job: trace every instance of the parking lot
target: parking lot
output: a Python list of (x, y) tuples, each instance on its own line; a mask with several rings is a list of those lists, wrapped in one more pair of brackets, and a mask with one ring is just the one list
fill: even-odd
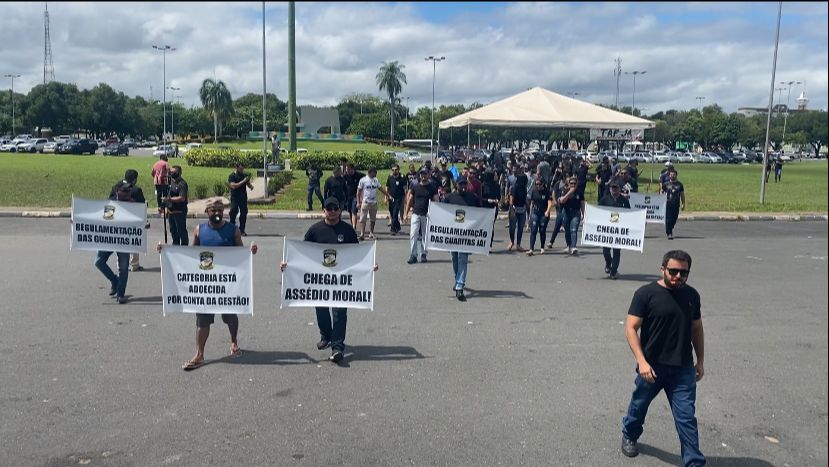
[[(695, 260), (689, 282), (701, 292), (706, 336), (706, 376), (699, 385), (697, 405), (702, 448), (712, 466), (815, 466), (827, 464), (827, 224), (823, 222), (680, 222), (677, 239), (670, 242), (656, 229), (649, 229), (644, 254), (623, 251), (619, 281), (606, 280), (600, 250), (585, 247), (577, 259), (558, 253), (530, 257), (505, 252), (506, 228), (498, 221), (493, 255), (474, 257), (469, 269), (467, 303), (454, 300), (449, 254), (432, 253), (427, 264), (406, 265), (408, 237), (379, 236), (375, 311), (350, 311), (345, 365), (335, 366), (313, 345), (319, 339), (312, 309), (281, 309), (279, 264), (284, 237), (301, 238), (312, 220), (249, 220), (246, 241), (260, 245), (254, 260), (255, 316), (240, 319), (241, 359), (227, 359), (227, 329), (218, 319), (207, 345), (208, 365), (187, 374), (179, 367), (194, 351), (194, 317), (161, 314), (158, 255), (151, 253), (141, 259), (146, 271), (130, 274), (127, 305), (116, 305), (107, 295), (108, 285), (93, 265), (94, 254), (67, 252), (67, 219), (7, 218), (0, 230), (0, 252), (8, 265), (0, 311), (0, 434), (0, 465), (484, 465), (666, 466), (679, 463), (679, 446), (667, 404), (662, 396), (653, 403), (641, 442), (642, 454), (632, 461), (619, 453), (620, 422), (633, 386), (634, 362), (624, 338), (622, 324), (634, 289), (656, 278), (661, 255), (669, 248), (686, 248)], [(151, 244), (161, 238), (158, 220), (153, 220)]]

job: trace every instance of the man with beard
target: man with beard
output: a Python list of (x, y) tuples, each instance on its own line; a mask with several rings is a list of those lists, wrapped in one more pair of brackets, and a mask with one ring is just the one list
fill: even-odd
[[(638, 455), (637, 441), (643, 432), (643, 426), (649, 405), (659, 392), (664, 390), (670, 405), (681, 446), (681, 455), (684, 466), (703, 466), (707, 462), (699, 447), (698, 427), (695, 415), (696, 385), (704, 377), (704, 335), (701, 313), (700, 295), (693, 287), (686, 285), (692, 261), (689, 254), (681, 250), (672, 250), (664, 255), (661, 266), (662, 278), (638, 289), (632, 299), (625, 325), (626, 338), (637, 363), (635, 386), (627, 411), (622, 421), (622, 453), (630, 458)], [(696, 354), (696, 365), (691, 351)]]
[[(223, 219), (224, 204), (221, 198), (211, 198), (207, 202), (205, 211), (208, 217), (208, 222), (197, 225), (193, 232), (193, 246), (225, 247), (234, 246), (243, 246), (240, 229), (234, 224), (228, 222)], [(196, 355), (182, 365), (182, 370), (189, 371), (201, 367), (205, 364), (204, 355), (205, 346), (210, 333), (210, 326), (214, 321), (215, 314), (196, 313), (196, 320), (197, 329), (196, 336)], [(238, 314), (221, 314), (222, 321), (227, 324), (230, 334), (231, 341), (229, 354), (232, 359), (242, 354), (237, 339), (239, 323)], [(250, 250), (254, 255), (259, 250), (256, 244), (252, 242)], [(162, 246), (160, 242), (157, 247), (157, 252), (161, 252)]]

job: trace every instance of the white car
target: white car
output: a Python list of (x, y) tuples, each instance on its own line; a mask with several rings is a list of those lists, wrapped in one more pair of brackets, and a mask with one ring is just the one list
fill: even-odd
[(19, 152), (28, 152), (32, 153), (39, 152), (43, 152), (43, 149), (48, 140), (44, 138), (38, 138), (36, 139), (32, 139), (24, 143), (18, 145), (17, 150)]
[(407, 151), (406, 154), (408, 161), (413, 162), (421, 162), (423, 161), (423, 157), (420, 152), (411, 150), (412, 151)]
[(17, 145), (19, 144), (23, 144), (23, 142), (18, 142), (10, 141), (10, 142), (0, 145), (0, 151), (5, 152), (16, 152), (17, 150)]
[(62, 143), (55, 141), (50, 141), (45, 144), (41, 152), (46, 153), (53, 153), (57, 152), (57, 147)]
[(653, 161), (658, 163), (662, 163), (670, 161), (670, 156), (668, 153), (661, 151), (656, 151), (653, 155)]
[(165, 155), (169, 158), (170, 157), (175, 157), (175, 148), (171, 145), (159, 145), (153, 152), (153, 156), (158, 156)]
[(694, 157), (691, 153), (684, 152), (680, 152), (675, 155), (676, 162), (683, 163), (692, 163), (696, 162), (695, 158)]
[(180, 149), (182, 153), (185, 153), (192, 149), (202, 147), (202, 143), (190, 142), (192, 143), (187, 143), (184, 148)]

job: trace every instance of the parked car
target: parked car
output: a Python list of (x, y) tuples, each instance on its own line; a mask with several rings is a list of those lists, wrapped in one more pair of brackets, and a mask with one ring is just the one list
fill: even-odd
[(782, 161), (786, 161), (787, 162), (792, 160), (792, 157), (789, 155), (784, 153), (780, 153), (778, 158)]
[(31, 140), (34, 137), (30, 134), (19, 134), (11, 141), (15, 143), (24, 142)]
[(723, 161), (721, 157), (715, 153), (711, 152), (706, 152), (705, 155), (707, 155), (711, 163), (722, 163)]
[(728, 151), (724, 151), (716, 154), (721, 158), (721, 159), (723, 163), (738, 163), (738, 162), (733, 153)]
[(696, 161), (693, 154), (692, 153), (684, 152), (678, 152), (680, 153), (676, 153), (676, 161), (680, 163), (691, 163), (696, 162)]
[(165, 155), (169, 158), (170, 157), (175, 157), (176, 153), (175, 148), (171, 145), (159, 145), (153, 152), (153, 156), (158, 156)]
[(39, 152), (43, 152), (43, 149), (48, 140), (44, 138), (37, 138), (35, 139), (31, 139), (28, 141), (18, 145), (17, 150), (19, 152), (28, 152), (32, 153)]
[(26, 142), (22, 141), (15, 141), (13, 140), (8, 142), (1, 145), (0, 146), (0, 151), (5, 152), (17, 152), (17, 145), (19, 144), (23, 144)]
[(66, 142), (67, 142), (72, 139), (70, 135), (60, 135), (56, 137), (55, 136), (54, 141), (59, 145)]
[[(192, 142), (191, 142), (186, 144), (184, 148), (181, 148), (180, 152), (185, 153), (192, 149), (202, 147), (202, 143)], [(282, 149), (280, 146), (280, 150)]]
[(50, 141), (45, 144), (42, 151), (44, 153), (53, 153), (57, 152), (57, 148), (61, 143), (60, 143), (56, 141)]
[(661, 151), (657, 151), (655, 152), (654, 152), (652, 157), (654, 162), (660, 163), (664, 163), (665, 162), (670, 161), (670, 156), (668, 153)]
[(98, 147), (97, 143), (93, 140), (85, 139), (80, 139), (78, 140), (71, 140), (59, 146), (56, 152), (63, 154), (81, 154), (86, 153), (93, 154), (97, 151)]
[(122, 143), (111, 143), (104, 148), (102, 152), (103, 155), (112, 155), (116, 156), (120, 155), (129, 156), (129, 148), (126, 144)]
[(423, 161), (423, 157), (420, 152), (413, 150), (411, 150), (406, 152), (406, 156), (408, 161), (411, 162), (421, 162)]

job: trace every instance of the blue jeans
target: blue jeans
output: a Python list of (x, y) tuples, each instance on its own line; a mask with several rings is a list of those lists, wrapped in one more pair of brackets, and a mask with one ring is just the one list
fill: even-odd
[(695, 415), (696, 383), (695, 368), (691, 366), (683, 367), (659, 365), (652, 365), (657, 377), (653, 384), (647, 382), (637, 374), (635, 381), (635, 388), (627, 412), (622, 421), (622, 431), (625, 437), (635, 441), (641, 436), (646, 415), (650, 404), (660, 391), (664, 390), (671, 409), (681, 445), (681, 456), (686, 467), (705, 465), (706, 461), (704, 456), (699, 449), (699, 440), (697, 422)]
[(578, 241), (578, 230), (580, 222), (580, 212), (577, 210), (571, 213), (566, 209), (562, 210), (563, 218), (563, 223), (565, 231), (565, 239), (568, 247), (576, 248)]
[(509, 219), (509, 229), (510, 241), (516, 246), (520, 246), (523, 234), (524, 227), (526, 220), (526, 212), (522, 213), (516, 213), (515, 219)]
[(129, 253), (116, 252), (119, 272), (117, 277), (107, 263), (108, 259), (114, 253), (110, 251), (98, 251), (95, 263), (95, 265), (110, 282), (112, 287), (116, 289), (116, 296), (120, 298), (124, 296), (129, 274)]
[[(563, 211), (560, 206), (556, 206), (556, 216), (553, 231), (551, 237), (550, 245), (553, 245), (558, 235), (559, 231), (564, 223)], [(565, 240), (567, 237), (566, 232), (565, 234)]]
[[(344, 351), (345, 347), (346, 328), (347, 322), (347, 308), (340, 308), (316, 307), (317, 322), (322, 340), (330, 342), (332, 350)], [(332, 324), (332, 314), (333, 316), (333, 327)]]
[(534, 249), (537, 234), (540, 234), (540, 242), (541, 248), (544, 248), (546, 240), (546, 234), (549, 218), (545, 216), (546, 211), (538, 211), (533, 209), (531, 216), (531, 227), (530, 250)]
[(307, 202), (308, 210), (312, 210), (313, 206), (312, 205), (313, 195), (315, 194), (319, 201), (322, 208), (323, 200), (321, 192), (320, 187), (317, 183), (316, 185), (309, 185), (307, 188)]
[(453, 252), (451, 254), (453, 269), (455, 277), (455, 281), (454, 290), (463, 290), (465, 283), (468, 267), (468, 261), (469, 253), (461, 252)]

